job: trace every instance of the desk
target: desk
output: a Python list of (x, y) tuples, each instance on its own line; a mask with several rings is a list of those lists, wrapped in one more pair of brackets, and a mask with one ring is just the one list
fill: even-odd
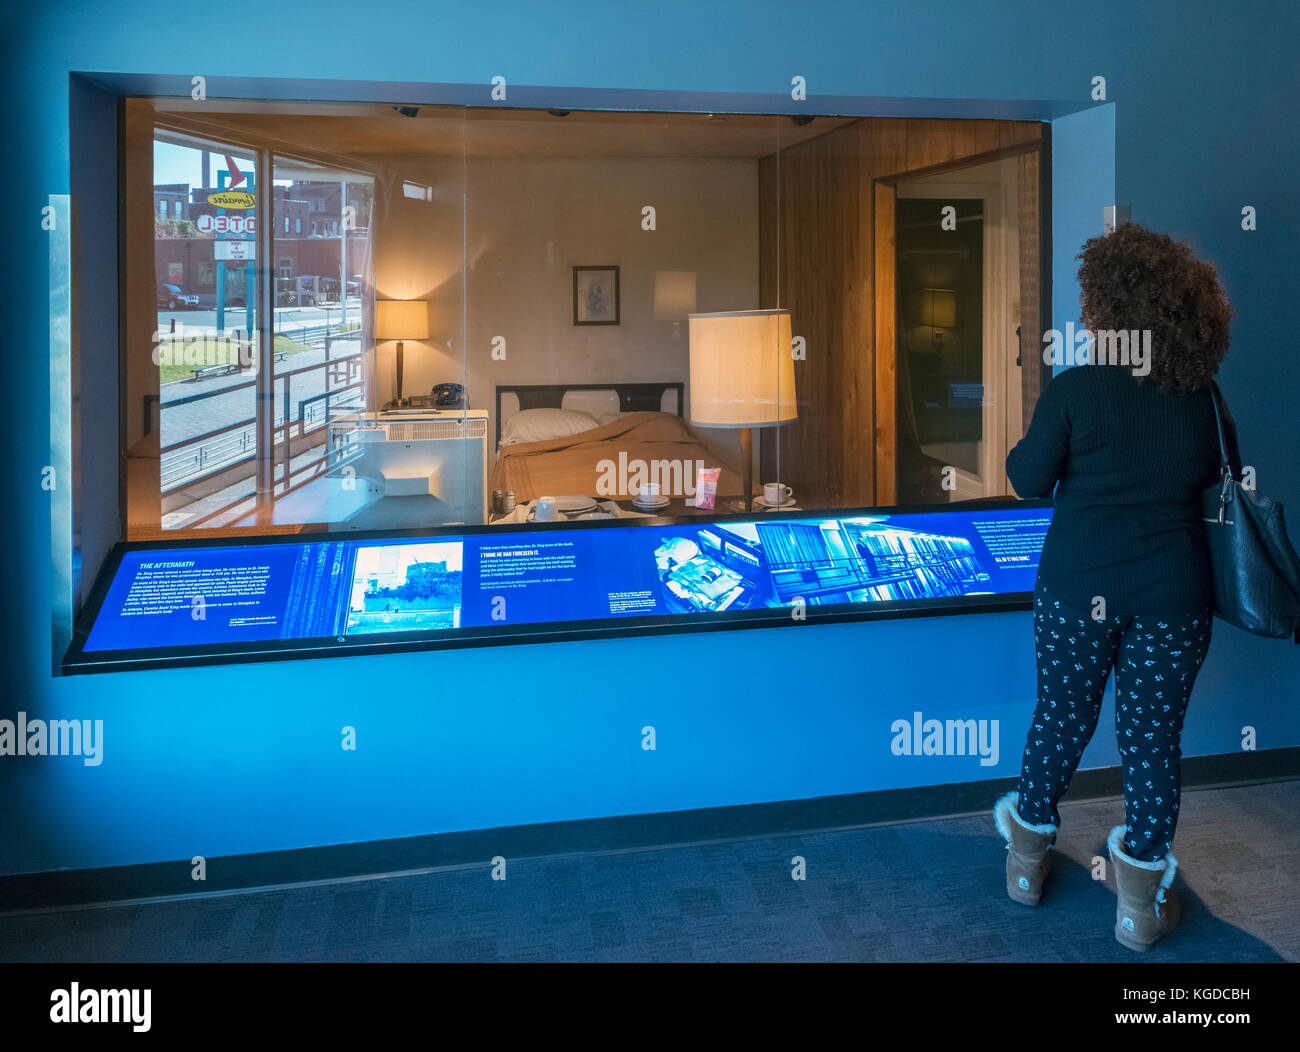
[[(329, 522), (349, 520), (349, 528), (402, 528), (443, 523), (485, 523), (487, 516), (487, 411), (412, 409), (339, 416), (330, 421), (331, 479), (338, 479), (338, 514), (331, 514)], [(364, 506), (356, 507), (355, 491), (365, 494)]]

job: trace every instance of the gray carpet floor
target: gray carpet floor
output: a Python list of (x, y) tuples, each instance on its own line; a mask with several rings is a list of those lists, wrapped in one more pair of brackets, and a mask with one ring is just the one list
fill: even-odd
[[(1004, 851), (987, 815), (689, 845), (508, 861), (505, 881), (492, 881), (488, 865), (226, 895), (0, 917), (0, 959), (23, 961), (812, 961), (1300, 961), (1300, 781), (1185, 792), (1176, 847), (1186, 916), (1180, 929), (1144, 958), (1115, 943), (1113, 876), (1093, 880), (1093, 856), (1105, 856), (1106, 834), (1123, 819), (1119, 800), (1065, 804), (1056, 865), (1040, 907), (1024, 907), (1007, 900), (1003, 886)], [(805, 859), (806, 880), (792, 880), (793, 856)]]

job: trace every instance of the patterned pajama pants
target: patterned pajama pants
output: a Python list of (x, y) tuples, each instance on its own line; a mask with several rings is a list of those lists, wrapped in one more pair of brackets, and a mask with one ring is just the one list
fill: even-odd
[(1038, 583), (1034, 599), (1034, 625), (1037, 666), (1038, 701), (1026, 743), (1019, 783), (1019, 814), (1028, 824), (1060, 823), (1057, 806), (1098, 723), (1105, 683), (1113, 667), (1115, 673), (1116, 727), (1125, 790), (1126, 852), (1139, 861), (1158, 861), (1170, 850), (1178, 817), (1180, 786), (1180, 735), (1192, 687), (1207, 652), (1211, 634), (1211, 613), (1182, 617), (1126, 616), (1096, 621), (1085, 611), (1073, 610)]

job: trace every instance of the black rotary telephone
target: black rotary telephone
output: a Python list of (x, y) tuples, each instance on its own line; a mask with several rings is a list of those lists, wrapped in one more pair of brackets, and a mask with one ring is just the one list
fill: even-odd
[(433, 386), (431, 393), (431, 398), (435, 406), (443, 408), (464, 408), (465, 389), (463, 385), (455, 383), (441, 383)]

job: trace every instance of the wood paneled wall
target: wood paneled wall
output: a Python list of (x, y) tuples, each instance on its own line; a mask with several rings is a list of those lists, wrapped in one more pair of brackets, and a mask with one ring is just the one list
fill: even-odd
[(1042, 344), (1040, 268), (1042, 261), (1040, 215), (1042, 204), (1038, 190), (1040, 175), (1040, 158), (1038, 153), (1027, 153), (1018, 158), (1018, 181), (1021, 189), (1018, 202), (1018, 220), (1020, 275), (1020, 330), (1022, 417), (1022, 435), (1029, 427), (1033, 409), (1050, 376), (1050, 371), (1042, 366)]
[[(1041, 139), (1041, 126), (1035, 122), (865, 118), (760, 160), (760, 294), (762, 306), (790, 309), (794, 334), (806, 340), (806, 359), (795, 363), (798, 420), (762, 434), (762, 481), (780, 480), (792, 485), (804, 507), (854, 507), (886, 502), (894, 487), (877, 478), (877, 427), (887, 428), (892, 442), (892, 336), (878, 361), (874, 311), (875, 181), (922, 174), (970, 158)], [(886, 407), (886, 419), (879, 419), (878, 402)], [(887, 462), (879, 474), (893, 471)]]

